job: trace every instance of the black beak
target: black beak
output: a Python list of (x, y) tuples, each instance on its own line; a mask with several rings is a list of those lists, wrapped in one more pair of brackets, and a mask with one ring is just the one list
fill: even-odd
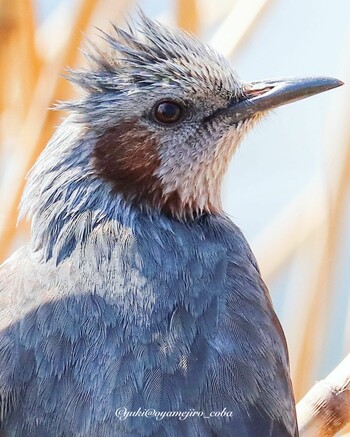
[(244, 85), (244, 98), (238, 102), (236, 101), (222, 111), (227, 116), (229, 116), (231, 122), (236, 123), (240, 121), (251, 117), (256, 114), (275, 108), (282, 105), (290, 103), (343, 85), (343, 81), (328, 77), (308, 77), (306, 78), (295, 78), (277, 79), (262, 81), (251, 82)]

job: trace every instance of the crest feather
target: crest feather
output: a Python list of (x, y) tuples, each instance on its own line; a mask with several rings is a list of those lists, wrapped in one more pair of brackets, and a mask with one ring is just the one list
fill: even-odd
[(113, 33), (108, 33), (99, 29), (100, 36), (107, 44), (109, 51), (103, 51), (91, 43), (92, 51), (88, 51), (85, 55), (92, 64), (92, 70), (71, 71), (69, 79), (75, 84), (89, 92), (122, 91), (133, 85), (140, 86), (163, 86), (165, 81), (168, 85), (184, 86), (188, 85), (192, 87), (197, 85), (230, 97), (234, 94), (238, 79), (232, 70), (227, 60), (210, 47), (204, 44), (191, 35), (183, 31), (170, 29), (156, 21), (150, 19), (140, 11), (138, 24), (130, 20), (127, 24), (128, 31), (113, 24)]

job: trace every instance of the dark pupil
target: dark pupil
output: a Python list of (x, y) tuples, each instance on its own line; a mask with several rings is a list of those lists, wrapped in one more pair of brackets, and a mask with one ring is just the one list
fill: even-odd
[(156, 109), (155, 114), (157, 120), (163, 123), (173, 123), (179, 120), (181, 116), (181, 109), (179, 105), (175, 103), (171, 102), (161, 102)]

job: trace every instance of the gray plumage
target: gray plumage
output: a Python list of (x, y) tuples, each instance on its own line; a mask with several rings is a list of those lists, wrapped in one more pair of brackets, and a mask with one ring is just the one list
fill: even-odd
[[(103, 34), (111, 49), (110, 57), (96, 53), (89, 56), (95, 63), (94, 70), (75, 73), (71, 79), (86, 91), (81, 100), (65, 105), (72, 113), (56, 132), (30, 174), (22, 205), (22, 214), (32, 217), (32, 242), (20, 249), (0, 267), (0, 374), (1, 428), (5, 437), (99, 437), (252, 436), (289, 437), (298, 435), (285, 340), (254, 257), (241, 232), (220, 209), (219, 199), (214, 212), (207, 209), (214, 201), (230, 156), (234, 151), (243, 134), (257, 117), (230, 125), (221, 114), (211, 119), (211, 114), (244, 96), (244, 85), (231, 70), (229, 64), (213, 51), (186, 34), (170, 31), (142, 16), (141, 23), (142, 42), (134, 33), (117, 29), (115, 36)], [(156, 144), (160, 160), (154, 176), (160, 183), (163, 195), (155, 202), (116, 190), (112, 180), (96, 171), (95, 147), (107, 130), (135, 119)], [(169, 96), (191, 101), (191, 116), (175, 127), (156, 126), (146, 110), (158, 99)], [(138, 417), (121, 420), (114, 414), (120, 407), (132, 411), (151, 409), (162, 412), (196, 410), (208, 415), (225, 409), (233, 414), (229, 417), (194, 417), (183, 420), (172, 417), (161, 419)], [(163, 212), (162, 201), (177, 189), (180, 210), (172, 214)], [(190, 217), (181, 215), (181, 206), (196, 196)], [(202, 167), (209, 168), (213, 161), (219, 167), (202, 174)], [(219, 146), (225, 162), (220, 164)]]

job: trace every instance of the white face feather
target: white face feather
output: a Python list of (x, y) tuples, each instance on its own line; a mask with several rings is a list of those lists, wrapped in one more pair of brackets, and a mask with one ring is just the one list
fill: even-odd
[(184, 205), (191, 205), (196, 214), (205, 211), (222, 212), (221, 197), (221, 190), (222, 180), (229, 164), (231, 158), (245, 133), (255, 121), (253, 119), (230, 128), (226, 128), (226, 131), (221, 138), (214, 143), (214, 147), (210, 144), (208, 147), (204, 144), (199, 142), (194, 146), (199, 150), (193, 154), (193, 150), (187, 150), (187, 154), (173, 154), (171, 150), (167, 150), (162, 154), (160, 167), (156, 170), (156, 176), (160, 178), (165, 197), (175, 191), (178, 192), (180, 198)]

